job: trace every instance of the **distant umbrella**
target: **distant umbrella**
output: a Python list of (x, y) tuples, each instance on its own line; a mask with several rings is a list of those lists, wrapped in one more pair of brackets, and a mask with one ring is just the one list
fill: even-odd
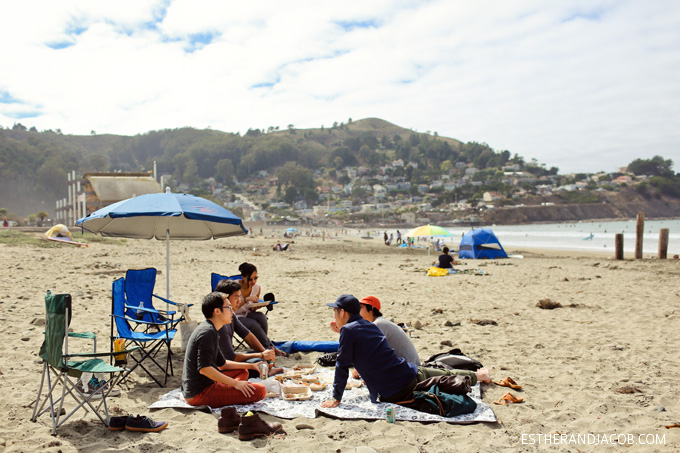
[(298, 230), (298, 229), (291, 227), (284, 230), (288, 233), (297, 232)]
[(206, 240), (248, 234), (242, 220), (226, 209), (209, 200), (189, 194), (175, 194), (168, 189), (165, 193), (146, 194), (117, 202), (76, 221), (82, 229), (106, 237), (121, 237), (139, 239), (157, 239), (166, 241), (166, 294), (169, 299), (169, 240)]
[(444, 228), (434, 225), (428, 225), (421, 226), (413, 229), (409, 231), (405, 234), (405, 237), (430, 237), (439, 236), (437, 237), (446, 236), (453, 236), (453, 234)]

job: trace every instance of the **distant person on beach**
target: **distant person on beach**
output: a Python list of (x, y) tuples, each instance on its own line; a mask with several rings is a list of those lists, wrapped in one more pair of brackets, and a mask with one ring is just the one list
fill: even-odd
[[(375, 324), (379, 328), (398, 357), (403, 358), (408, 362), (420, 366), (421, 362), (415, 347), (406, 333), (400, 326), (384, 318), (380, 311), (381, 307), (380, 300), (374, 296), (367, 296), (360, 301), (360, 310), (359, 314), (366, 320)], [(340, 333), (340, 329), (337, 326), (336, 321), (331, 321), (331, 328), (335, 333)]]
[(47, 238), (67, 238), (72, 241), (72, 236), (70, 232), (66, 226), (62, 224), (55, 224), (45, 233)]
[(225, 359), (219, 347), (219, 331), (223, 326), (231, 324), (233, 316), (232, 306), (226, 294), (213, 292), (203, 298), (202, 311), (206, 319), (194, 331), (189, 340), (184, 361), (182, 377), (182, 393), (187, 403), (193, 406), (206, 405), (213, 407), (219, 407), (236, 404), (246, 404), (264, 399), (266, 392), (264, 385), (248, 382), (248, 369), (258, 369), (256, 364), (234, 362)]
[(7, 227), (9, 226), (9, 222), (7, 218), (8, 217), (4, 217), (3, 222), (3, 227)]
[(402, 238), (401, 234), (399, 230), (397, 230), (397, 240), (396, 244), (399, 245), (403, 244), (402, 243)]
[(383, 237), (385, 245), (389, 245), (388, 240), (388, 236), (386, 230), (385, 229)]
[(277, 242), (277, 243), (273, 248), (274, 251), (284, 251), (288, 250), (289, 246), (289, 244), (287, 243), (282, 244), (279, 242)]
[(445, 246), (442, 250), (442, 255), (441, 253), (438, 257), (438, 262), (437, 267), (442, 268), (452, 268), (453, 266), (451, 265), (455, 264), (455, 262), (454, 258), (450, 255), (449, 254), (449, 248)]
[(416, 384), (434, 376), (453, 375), (470, 376), (472, 386), (479, 381), (487, 383), (491, 381), (487, 368), (481, 368), (475, 372), (466, 370), (447, 370), (427, 368), (410, 363), (396, 355), (379, 328), (374, 324), (361, 317), (360, 313), (361, 309), (359, 300), (351, 295), (340, 295), (335, 302), (326, 304), (333, 309), (335, 324), (340, 332), (339, 346), (334, 378), (332, 399), (321, 402), (323, 408), (337, 407), (341, 402), (349, 374), (349, 368), (353, 367), (359, 372), (369, 391), (370, 400), (374, 403), (378, 401), (395, 403), (410, 400)]

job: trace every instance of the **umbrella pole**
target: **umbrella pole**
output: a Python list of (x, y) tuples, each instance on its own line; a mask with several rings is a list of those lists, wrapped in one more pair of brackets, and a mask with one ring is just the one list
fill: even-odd
[[(169, 285), (170, 279), (170, 270), (169, 249), (169, 236), (170, 238), (169, 230), (166, 230), (166, 299), (170, 299)], [(169, 311), (169, 303), (166, 302), (166, 310)]]

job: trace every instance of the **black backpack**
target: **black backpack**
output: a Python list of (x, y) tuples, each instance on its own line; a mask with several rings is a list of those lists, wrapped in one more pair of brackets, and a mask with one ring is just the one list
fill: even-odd
[(476, 371), (483, 367), (482, 363), (465, 355), (460, 349), (456, 348), (447, 352), (435, 354), (428, 359), (422, 366), (430, 368), (436, 368), (450, 370), (454, 369)]

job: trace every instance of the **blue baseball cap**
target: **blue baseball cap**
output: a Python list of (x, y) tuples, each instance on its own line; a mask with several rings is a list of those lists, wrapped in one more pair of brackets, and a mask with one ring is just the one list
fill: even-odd
[(351, 314), (358, 314), (360, 311), (360, 303), (358, 299), (354, 296), (345, 294), (338, 297), (334, 303), (329, 303), (325, 305), (334, 308), (342, 309)]

